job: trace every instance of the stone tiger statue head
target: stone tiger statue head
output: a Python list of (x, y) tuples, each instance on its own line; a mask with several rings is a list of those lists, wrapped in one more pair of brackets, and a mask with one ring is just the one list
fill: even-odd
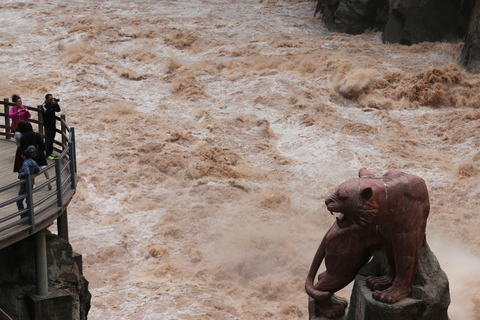
[(340, 185), (336, 191), (328, 197), (325, 201), (328, 210), (332, 213), (341, 213), (337, 217), (337, 223), (341, 229), (348, 226), (353, 223), (365, 227), (378, 224), (378, 220), (382, 206), (385, 202), (386, 190), (383, 181), (367, 176), (359, 176), (361, 177), (348, 180)]

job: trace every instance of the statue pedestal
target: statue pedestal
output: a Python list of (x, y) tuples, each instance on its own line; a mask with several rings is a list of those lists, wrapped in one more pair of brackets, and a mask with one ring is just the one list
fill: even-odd
[[(350, 300), (350, 304), (344, 316), (336, 319), (337, 320), (448, 320), (448, 316), (447, 312), (450, 301), (448, 279), (446, 275), (441, 268), (436, 258), (425, 241), (422, 248), (418, 267), (413, 286), (409, 297), (394, 304), (388, 304), (377, 301), (372, 297), (373, 292), (368, 288), (365, 282), (368, 275), (379, 276), (386, 274), (386, 263), (384, 254), (382, 250), (373, 252), (373, 259), (365, 266), (361, 269), (356, 277)], [(318, 306), (313, 299), (309, 297), (309, 320), (326, 320), (327, 318), (320, 316), (320, 311)]]
[[(331, 320), (320, 315), (320, 309), (317, 304), (315, 300), (313, 298), (309, 297), (308, 307), (309, 311), (309, 320)], [(344, 316), (337, 318), (334, 319), (336, 320), (347, 320), (347, 318), (346, 313)]]
[[(333, 319), (337, 320), (409, 320), (418, 318), (418, 315), (422, 313), (421, 309), (422, 307), (424, 294), (422, 289), (417, 287), (413, 287), (411, 297), (407, 298), (392, 305), (383, 303), (375, 300), (372, 296), (372, 291), (366, 286), (366, 276), (357, 275), (354, 286), (352, 291), (350, 304), (344, 316)], [(309, 320), (331, 320), (320, 315), (320, 310), (314, 299), (309, 296)]]
[(423, 290), (417, 287), (413, 287), (411, 296), (394, 304), (388, 304), (377, 301), (372, 296), (373, 292), (368, 288), (365, 281), (367, 277), (359, 275), (355, 278), (355, 282), (351, 297), (349, 311), (346, 319), (365, 320), (378, 320), (382, 319), (401, 320), (409, 320), (416, 319), (422, 312), (421, 308), (424, 308), (423, 303)]

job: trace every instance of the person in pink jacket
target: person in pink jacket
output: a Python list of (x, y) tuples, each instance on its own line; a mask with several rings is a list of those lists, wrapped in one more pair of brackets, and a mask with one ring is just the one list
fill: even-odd
[(15, 129), (17, 125), (20, 120), (28, 121), (28, 120), (31, 116), (29, 112), (26, 107), (22, 105), (22, 101), (21, 97), (15, 94), (12, 97), (12, 101), (16, 104), (12, 108), (9, 113), (9, 117), (13, 120), (12, 121), (10, 128), (11, 128), (11, 133), (15, 133)]

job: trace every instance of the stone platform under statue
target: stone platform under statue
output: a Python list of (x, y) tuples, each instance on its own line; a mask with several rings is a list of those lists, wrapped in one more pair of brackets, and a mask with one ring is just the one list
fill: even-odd
[[(373, 299), (371, 289), (367, 287), (365, 281), (366, 277), (371, 275), (375, 276), (385, 274), (387, 265), (384, 254), (381, 250), (373, 252), (373, 258), (366, 266), (362, 268), (357, 276), (353, 287), (347, 312), (344, 316), (333, 319), (344, 320), (443, 320), (448, 320), (447, 310), (450, 303), (449, 286), (447, 276), (441, 268), (435, 256), (425, 241), (422, 247), (419, 264), (410, 296), (405, 299), (392, 304), (383, 303)], [(329, 319), (320, 315), (320, 311), (317, 303), (313, 299), (309, 297), (308, 307), (309, 311), (309, 320), (325, 320)]]

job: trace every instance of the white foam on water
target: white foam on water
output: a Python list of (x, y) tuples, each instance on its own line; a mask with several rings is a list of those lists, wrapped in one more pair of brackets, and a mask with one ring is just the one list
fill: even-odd
[[(417, 108), (373, 85), (375, 81), (389, 79), (408, 93), (414, 74), (432, 68), (442, 69), (456, 63), (458, 45), (441, 43), (412, 46), (382, 45), (380, 33), (370, 32), (355, 36), (330, 33), (313, 14), (316, 3), (296, 1), (237, 1), (70, 0), (27, 3), (3, 1), (0, 5), (2, 11), (0, 91), (5, 98), (19, 92), (26, 104), (36, 107), (48, 91), (61, 99), (62, 112), (76, 131), (79, 188), (69, 208), (70, 240), (75, 250), (83, 255), (85, 274), (93, 297), (90, 319), (304, 319), (307, 315), (307, 298), (303, 286), (313, 254), (333, 219), (325, 209), (324, 200), (342, 182), (357, 175), (362, 166), (380, 175), (393, 168), (422, 176), (429, 187), (432, 207), (426, 236), (450, 280), (452, 302), (449, 313), (452, 320), (469, 319), (479, 307), (477, 275), (479, 254), (477, 232), (480, 222), (475, 209), (479, 204), (476, 111), (470, 108), (428, 107)], [(339, 293), (348, 299), (351, 285)], [(448, 237), (462, 241), (441, 242)], [(479, 79), (472, 75), (468, 80), (474, 83)]]

